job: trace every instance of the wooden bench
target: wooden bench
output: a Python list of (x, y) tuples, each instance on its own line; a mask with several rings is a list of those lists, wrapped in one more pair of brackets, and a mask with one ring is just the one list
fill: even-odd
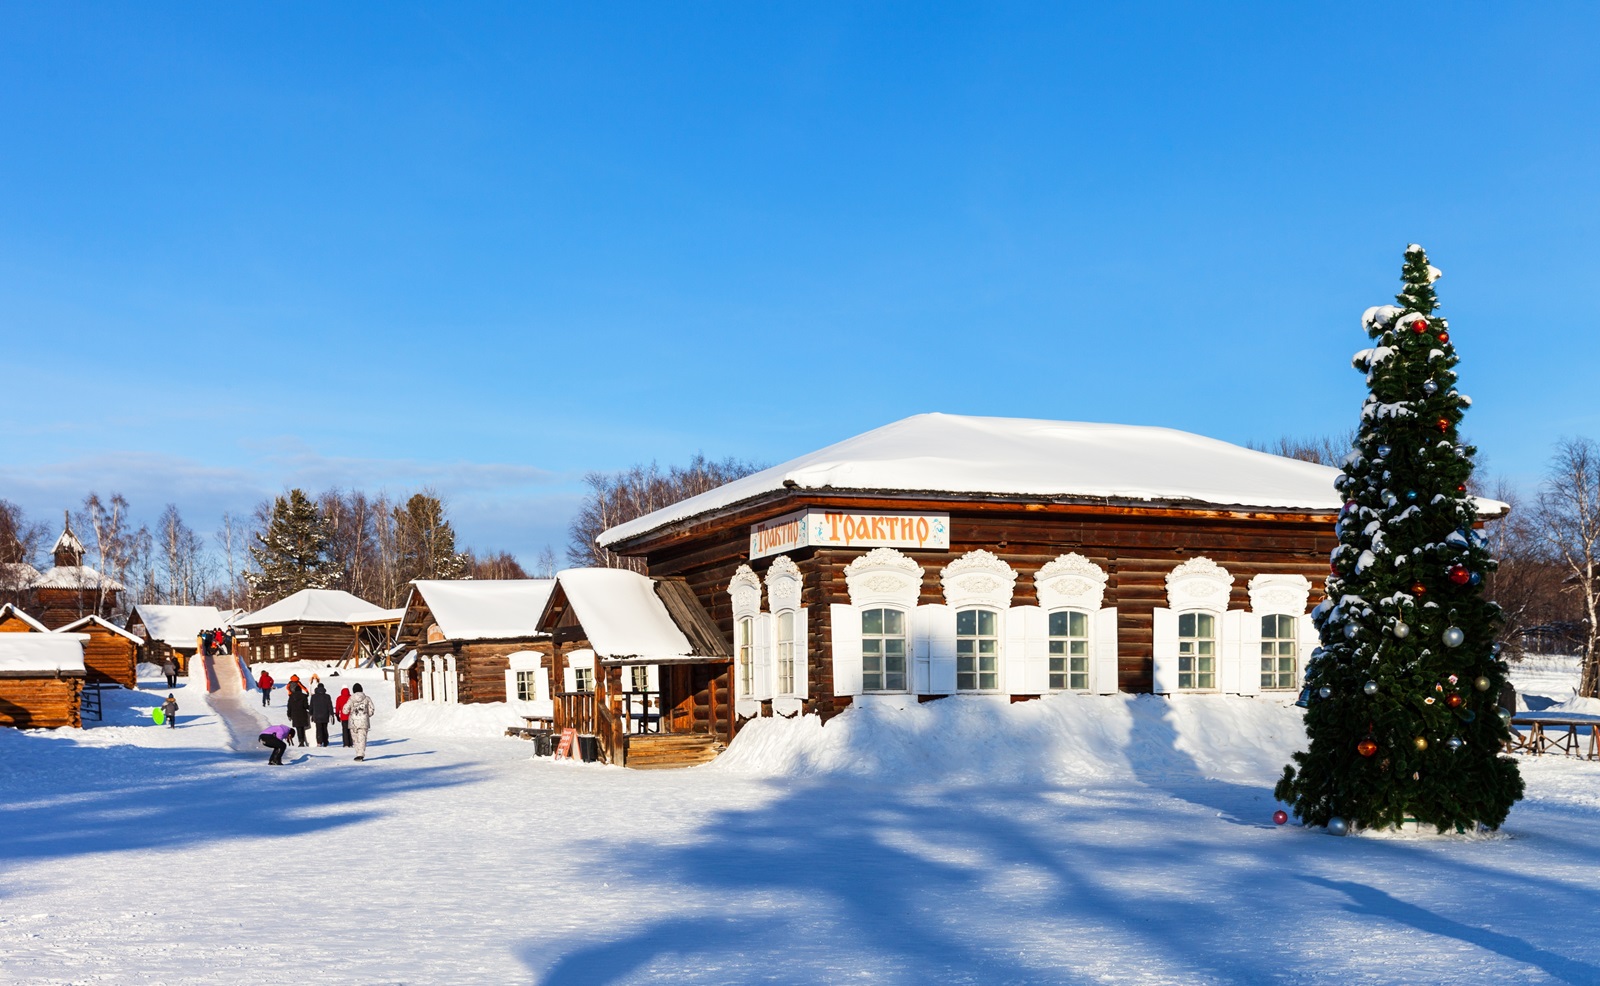
[[(1508, 744), (1511, 749), (1536, 755), (1554, 752), (1600, 761), (1600, 717), (1577, 714), (1520, 713), (1512, 718), (1513, 740)], [(1588, 742), (1586, 752), (1579, 732), (1588, 728)], [(1527, 727), (1526, 735), (1520, 732), (1517, 727)]]

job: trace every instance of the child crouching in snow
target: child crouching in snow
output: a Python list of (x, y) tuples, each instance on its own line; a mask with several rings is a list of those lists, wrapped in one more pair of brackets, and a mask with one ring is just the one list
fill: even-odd
[(262, 745), (272, 749), (268, 764), (283, 765), (283, 757), (288, 745), (288, 740), (292, 733), (291, 727), (284, 725), (270, 726), (260, 734), (259, 738)]
[(165, 724), (171, 728), (175, 728), (175, 720), (178, 709), (178, 705), (173, 694), (169, 694), (162, 706)]

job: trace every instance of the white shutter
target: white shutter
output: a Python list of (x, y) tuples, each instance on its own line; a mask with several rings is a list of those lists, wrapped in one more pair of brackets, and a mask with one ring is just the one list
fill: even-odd
[(1171, 694), (1177, 691), (1178, 673), (1178, 624), (1177, 613), (1170, 609), (1157, 607), (1153, 613), (1153, 691), (1158, 694)]
[(1228, 610), (1222, 614), (1219, 624), (1221, 639), (1217, 643), (1218, 659), (1218, 690), (1225, 694), (1239, 694), (1241, 689), (1241, 661), (1240, 644), (1242, 637), (1242, 618), (1245, 614), (1238, 610)]
[(803, 700), (809, 696), (808, 685), (809, 645), (807, 609), (802, 607), (795, 611), (794, 634), (794, 695)]
[(516, 683), (518, 670), (513, 669), (509, 669), (505, 672), (506, 694), (506, 702), (513, 702), (518, 700)]
[(1098, 694), (1115, 694), (1119, 688), (1117, 608), (1102, 608), (1096, 616), (1092, 645), (1091, 666), (1091, 689)]
[(564, 669), (564, 692), (571, 693), (577, 691), (577, 681), (576, 670), (569, 658)]
[(755, 638), (753, 652), (754, 665), (752, 679), (754, 693), (748, 697), (757, 700), (770, 700), (773, 696), (773, 681), (775, 676), (773, 666), (773, 636), (774, 630), (772, 613), (761, 613), (756, 618), (754, 624)]
[(1039, 608), (1035, 607), (1017, 606), (1002, 614), (1004, 621), (1000, 667), (1002, 671), (1001, 690), (1010, 695), (1041, 694), (1037, 691), (1029, 689), (1028, 682), (1026, 650), (1027, 646), (1026, 610)]
[(1024, 694), (1047, 695), (1050, 689), (1049, 676), (1049, 615), (1041, 606), (1024, 607), (1025, 639), (1024, 662)]
[(941, 603), (918, 608), (927, 610), (927, 637), (929, 644), (929, 694), (947, 695), (956, 693), (956, 613), (948, 606)]
[(1239, 695), (1260, 695), (1261, 671), (1261, 616), (1254, 611), (1240, 612), (1240, 631), (1238, 635), (1239, 673)]
[(1310, 614), (1298, 616), (1298, 647), (1299, 659), (1297, 687), (1303, 687), (1305, 679), (1305, 670), (1312, 653), (1320, 645), (1320, 639), (1318, 631)]
[(832, 670), (834, 695), (841, 696), (862, 694), (861, 618), (857, 607), (847, 604), (831, 604), (830, 611), (832, 626)]
[(909, 615), (911, 628), (911, 639), (907, 642), (911, 652), (912, 693), (920, 695), (933, 694), (931, 682), (931, 647), (932, 635), (930, 606), (916, 606)]

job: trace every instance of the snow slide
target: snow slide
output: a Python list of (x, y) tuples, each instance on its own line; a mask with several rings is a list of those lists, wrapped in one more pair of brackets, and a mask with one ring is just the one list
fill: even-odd
[(255, 710), (244, 700), (253, 693), (253, 678), (243, 659), (235, 655), (219, 655), (209, 658), (198, 651), (189, 664), (190, 685), (200, 686), (194, 690), (205, 692), (207, 700), (218, 715), (228, 732), (230, 748), (236, 752), (252, 752), (258, 747), (261, 730), (271, 723), (261, 714)]

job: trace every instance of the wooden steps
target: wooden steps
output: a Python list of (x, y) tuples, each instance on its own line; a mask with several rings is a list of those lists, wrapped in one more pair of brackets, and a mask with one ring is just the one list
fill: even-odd
[(711, 761), (725, 748), (715, 737), (704, 734), (663, 734), (659, 735), (631, 735), (627, 737), (626, 767), (634, 769), (663, 769), (693, 766)]

